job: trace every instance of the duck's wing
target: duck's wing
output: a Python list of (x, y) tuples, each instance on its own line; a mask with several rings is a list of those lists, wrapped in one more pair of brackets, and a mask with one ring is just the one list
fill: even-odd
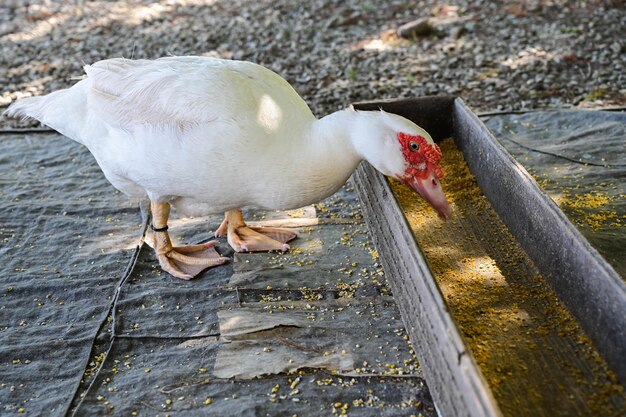
[[(85, 68), (91, 87), (88, 98), (89, 109), (99, 115), (108, 125), (128, 130), (145, 126), (170, 127), (184, 130), (189, 127), (221, 121), (241, 125), (254, 118), (263, 120), (263, 112), (300, 111), (312, 115), (308, 107), (287, 82), (274, 73), (260, 66), (249, 63), (199, 57), (171, 57), (152, 61), (148, 60), (111, 59), (98, 62)], [(273, 103), (267, 105), (268, 100)]]
[(167, 64), (159, 61), (118, 59), (108, 59), (85, 67), (85, 71), (91, 83), (88, 99), (89, 109), (100, 116), (109, 126), (127, 129), (148, 125), (185, 127), (190, 125), (209, 122), (216, 117), (210, 101), (200, 93), (202, 87), (198, 78), (198, 65), (192, 61)]

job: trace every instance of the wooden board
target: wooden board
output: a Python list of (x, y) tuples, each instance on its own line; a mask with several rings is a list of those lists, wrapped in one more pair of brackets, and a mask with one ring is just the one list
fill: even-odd
[(361, 164), (355, 176), (355, 182), (360, 194), (365, 218), (371, 230), (373, 241), (378, 249), (391, 287), (417, 355), (436, 403), (445, 416), (502, 416), (484, 378), (470, 355), (454, 322), (443, 297), (417, 245), (402, 213), (393, 196), (386, 179), (367, 164)]
[(512, 158), (474, 114), (463, 104), (462, 100), (456, 99), (454, 109), (454, 136), (481, 188), (499, 215), (533, 261), (562, 301), (572, 313), (621, 381), (626, 384), (626, 284), (615, 271), (575, 228), (554, 202), (542, 192), (527, 171)]
[[(444, 415), (502, 415), (490, 389), (466, 347), (441, 293), (424, 258), (415, 243), (404, 217), (392, 195), (387, 181), (369, 166), (364, 165), (357, 170), (356, 181), (368, 223), (371, 228), (393, 289), (436, 402)], [(506, 193), (499, 193), (500, 174), (494, 167), (495, 162), (506, 165), (514, 172), (512, 181), (522, 182), (512, 188), (517, 191), (523, 190), (527, 199), (534, 199), (531, 205), (539, 216), (554, 209), (536, 186), (525, 171), (500, 147), (478, 119), (464, 105), (460, 99), (438, 98), (431, 108), (431, 98), (354, 105), (358, 109), (382, 108), (415, 120), (438, 139), (455, 130), (462, 140), (473, 139), (473, 157), (479, 160), (470, 163), (471, 168), (480, 163), (481, 176), (490, 179), (478, 178), (482, 188), (487, 181), (493, 185), (487, 196), (501, 202), (494, 205), (497, 211), (509, 210), (509, 214), (516, 211), (508, 208), (514, 200)], [(581, 320), (581, 323), (610, 365), (622, 379), (623, 356), (615, 354), (626, 347), (623, 331), (626, 327), (619, 324), (625, 317), (626, 296), (620, 287), (607, 300), (601, 290), (589, 292), (585, 302), (580, 304), (567, 288), (567, 281), (555, 279), (545, 264), (533, 258), (540, 270), (548, 269), (547, 276), (549, 284), (554, 287), (555, 283), (565, 288), (555, 291), (580, 322), (581, 309), (594, 319)], [(550, 231), (554, 224), (549, 222), (544, 225), (566, 249), (560, 251), (564, 256), (548, 259), (548, 265), (566, 261), (572, 248), (584, 252), (598, 267), (592, 281), (584, 276), (590, 267), (578, 271), (578, 281), (597, 287), (611, 287), (613, 282), (602, 258), (592, 251), (582, 236), (571, 234), (570, 227)], [(610, 324), (611, 329), (618, 327), (612, 335), (607, 336), (603, 330), (589, 331), (590, 323), (597, 317), (580, 307), (592, 305), (605, 317), (607, 312), (619, 315)], [(516, 239), (522, 240), (522, 246), (534, 245), (540, 248), (534, 255), (541, 257), (542, 243), (537, 244), (533, 231), (522, 228), (522, 237), (519, 229), (512, 228)], [(517, 218), (503, 217), (508, 227), (511, 222), (524, 225), (529, 222), (518, 212)], [(447, 120), (453, 125), (441, 128), (436, 125)], [(569, 273), (577, 274), (576, 268), (564, 268)], [(440, 115), (447, 108), (451, 112), (447, 117)], [(568, 221), (562, 216), (556, 215), (558, 221)], [(610, 277), (598, 277), (597, 271)]]
[(406, 185), (392, 180), (391, 188), (425, 257), (456, 324), (494, 395), (503, 414), (507, 416), (527, 417), (619, 416), (626, 408), (623, 387), (616, 383), (614, 376), (570, 313), (565, 309), (532, 262), (505, 226), (481, 191), (451, 138), (440, 144), (443, 153), (442, 168), (448, 174), (441, 183), (450, 201), (454, 215), (443, 223), (429, 205)]

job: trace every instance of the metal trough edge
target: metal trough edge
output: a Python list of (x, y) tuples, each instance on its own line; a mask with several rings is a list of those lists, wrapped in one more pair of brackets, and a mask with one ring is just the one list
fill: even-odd
[[(550, 198), (545, 195), (523, 167), (517, 163), (497, 141), (475, 114), (457, 97), (424, 97), (418, 98), (354, 104), (357, 110), (381, 109), (409, 118), (430, 132), (436, 140), (454, 135), (479, 185), (499, 215), (566, 306), (570, 310), (621, 381), (626, 381), (626, 305), (626, 286), (619, 276), (575, 228)], [(502, 415), (487, 383), (459, 333), (447, 306), (385, 177), (363, 162), (353, 177), (366, 220), (370, 229), (390, 284), (436, 404), (445, 416), (498, 416)], [(510, 204), (521, 200), (524, 204)]]

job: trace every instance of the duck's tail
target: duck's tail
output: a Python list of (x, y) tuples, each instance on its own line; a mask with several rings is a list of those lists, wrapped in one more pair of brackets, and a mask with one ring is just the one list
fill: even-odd
[(56, 130), (62, 134), (78, 142), (82, 143), (79, 133), (81, 127), (84, 122), (84, 117), (86, 110), (86, 96), (82, 94), (81, 81), (79, 83), (70, 88), (56, 91), (44, 96), (30, 97), (21, 99), (11, 105), (3, 114), (9, 117), (21, 117), (22, 119), (33, 118), (50, 127)]
[(8, 109), (4, 111), (3, 115), (13, 118), (21, 118), (22, 120), (31, 119), (42, 121), (43, 115), (43, 99), (48, 96), (37, 96), (35, 97), (31, 97), (23, 98), (10, 105)]

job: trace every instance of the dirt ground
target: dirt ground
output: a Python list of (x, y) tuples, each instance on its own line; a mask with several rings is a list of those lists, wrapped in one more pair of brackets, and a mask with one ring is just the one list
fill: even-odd
[[(543, 0), (453, 1), (314, 0), (305, 2), (282, 0), (263, 1), (175, 0), (160, 1), (5, 0), (0, 5), (0, 110), (20, 97), (43, 94), (69, 86), (82, 76), (82, 65), (111, 57), (155, 58), (167, 55), (205, 55), (254, 61), (270, 68), (286, 78), (306, 100), (319, 117), (356, 101), (415, 96), (450, 94), (462, 96), (476, 110), (511, 110), (559, 107), (590, 107), (623, 106), (626, 102), (624, 67), (626, 59), (626, 8), (622, 0), (556, 1)], [(397, 29), (405, 23), (428, 18), (417, 32), (407, 34), (408, 40), (398, 36)], [(1, 120), (2, 127), (18, 126), (18, 122)]]

